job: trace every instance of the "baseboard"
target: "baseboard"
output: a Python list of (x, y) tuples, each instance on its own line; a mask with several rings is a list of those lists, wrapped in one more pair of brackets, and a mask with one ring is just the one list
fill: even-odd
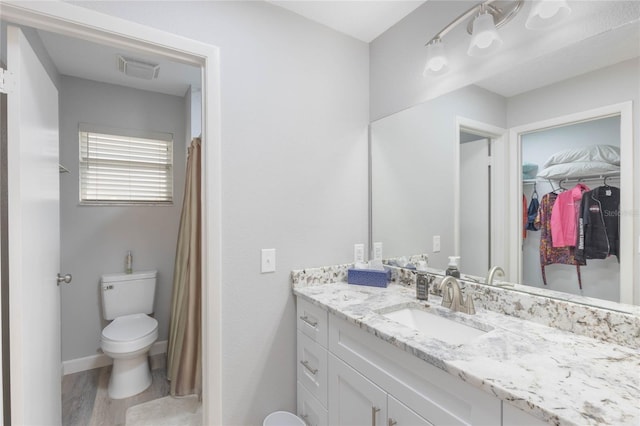
[[(66, 375), (102, 367), (112, 364), (112, 359), (108, 356), (102, 353), (94, 355), (65, 361), (62, 362), (62, 374)], [(168, 341), (156, 341), (151, 347), (149, 353), (150, 356), (166, 353)]]

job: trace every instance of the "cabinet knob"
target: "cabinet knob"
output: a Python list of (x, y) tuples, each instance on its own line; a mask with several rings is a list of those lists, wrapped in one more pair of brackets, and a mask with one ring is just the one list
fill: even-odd
[(389, 418), (388, 421), (388, 426), (395, 426), (397, 423), (398, 422), (391, 418)]

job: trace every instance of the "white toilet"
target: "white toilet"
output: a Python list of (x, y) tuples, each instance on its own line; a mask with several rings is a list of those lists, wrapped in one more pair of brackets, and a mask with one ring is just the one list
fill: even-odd
[(156, 283), (157, 271), (145, 271), (128, 274), (107, 274), (102, 276), (101, 281), (103, 316), (106, 320), (114, 320), (103, 329), (101, 336), (101, 347), (104, 353), (113, 359), (113, 365), (108, 388), (108, 396), (113, 399), (123, 399), (137, 394), (148, 388), (152, 381), (148, 358), (148, 352), (152, 344), (158, 339), (158, 325), (157, 320), (146, 315), (153, 313)]

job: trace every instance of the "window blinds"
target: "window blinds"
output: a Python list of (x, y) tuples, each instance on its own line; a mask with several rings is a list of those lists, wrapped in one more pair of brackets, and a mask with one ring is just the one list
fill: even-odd
[(173, 193), (172, 165), (173, 155), (173, 142), (171, 134), (155, 134), (151, 137), (128, 136), (96, 131), (90, 131), (81, 125), (79, 134), (80, 142), (80, 203), (85, 204), (171, 204)]

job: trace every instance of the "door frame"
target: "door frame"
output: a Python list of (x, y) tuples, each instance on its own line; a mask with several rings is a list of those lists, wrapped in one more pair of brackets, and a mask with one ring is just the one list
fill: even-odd
[(522, 198), (522, 143), (521, 138), (523, 134), (614, 116), (620, 116), (620, 150), (621, 164), (620, 186), (626, 190), (620, 190), (620, 227), (631, 231), (620, 234), (620, 303), (633, 304), (634, 300), (634, 293), (638, 291), (635, 284), (634, 263), (634, 244), (636, 220), (633, 213), (634, 205), (634, 166), (635, 160), (633, 130), (633, 107), (631, 101), (619, 103), (556, 117), (519, 126), (510, 129), (509, 134), (510, 155), (509, 160), (510, 167), (509, 180), (517, 186), (513, 192), (517, 198), (508, 202), (510, 210), (509, 217), (509, 244), (512, 248), (509, 260), (511, 270), (515, 272), (513, 282), (522, 282), (522, 234), (520, 221), (522, 217), (522, 203), (516, 202)]
[(454, 250), (456, 257), (460, 255), (461, 240), (460, 231), (460, 208), (461, 204), (460, 169), (460, 131), (466, 131), (489, 139), (491, 148), (491, 181), (490, 188), (491, 196), (490, 207), (491, 215), (490, 219), (492, 236), (490, 234), (491, 244), (490, 258), (493, 264), (507, 266), (508, 252), (505, 247), (506, 235), (503, 225), (506, 219), (504, 206), (506, 201), (505, 196), (508, 192), (507, 182), (500, 176), (504, 176), (507, 170), (506, 165), (508, 133), (507, 129), (457, 115), (455, 124), (454, 167)]
[[(221, 424), (221, 296), (221, 167), (220, 60), (218, 47), (77, 6), (61, 2), (24, 2), (3, 0), (0, 4), (0, 16), (7, 22), (134, 51), (165, 56), (172, 60), (201, 67), (202, 71), (202, 136), (203, 144), (202, 207), (203, 227), (202, 250), (204, 260), (202, 264), (202, 322), (208, 326), (202, 328), (202, 344), (203, 424)], [(10, 348), (10, 357), (21, 356)]]

